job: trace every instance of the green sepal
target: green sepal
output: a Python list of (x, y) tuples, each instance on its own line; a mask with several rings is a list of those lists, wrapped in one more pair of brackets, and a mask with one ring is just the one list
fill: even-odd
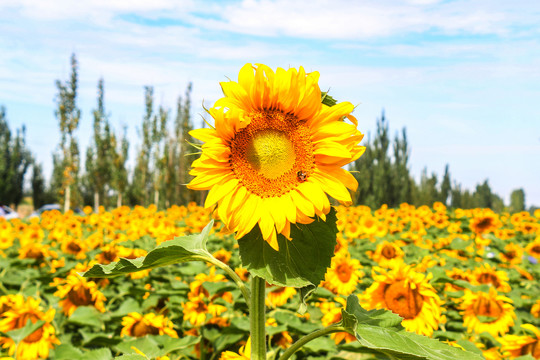
[(203, 230), (200, 234), (177, 237), (172, 240), (163, 242), (145, 256), (134, 259), (128, 259), (122, 258), (117, 262), (113, 262), (107, 265), (96, 264), (82, 276), (89, 278), (110, 278), (126, 274), (188, 261), (211, 261), (215, 259), (207, 249), (206, 244), (208, 237), (213, 225), (212, 220)]
[(280, 251), (275, 250), (263, 239), (260, 229), (257, 225), (246, 235), (238, 240), (240, 255), (242, 264), (251, 274), (262, 278), (272, 285), (287, 286), (302, 288), (309, 285), (318, 286), (325, 276), (326, 270), (330, 266), (336, 244), (337, 224), (336, 210), (332, 208), (326, 217), (326, 222), (317, 217), (311, 224), (292, 224), (290, 233), (292, 240), (288, 240), (281, 234), (276, 235)]

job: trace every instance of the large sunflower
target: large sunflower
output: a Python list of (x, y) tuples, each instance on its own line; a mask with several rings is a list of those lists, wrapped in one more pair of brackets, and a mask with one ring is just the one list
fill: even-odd
[(533, 336), (526, 335), (522, 336), (516, 335), (507, 335), (499, 339), (501, 346), (501, 350), (507, 357), (515, 358), (529, 354), (536, 359), (540, 359), (540, 330), (531, 324), (524, 324), (520, 326), (535, 335)]
[[(357, 145), (363, 136), (356, 128), (357, 122), (351, 113), (355, 107), (350, 103), (343, 102), (331, 107), (322, 104), (317, 72), (306, 73), (303, 68), (285, 70), (279, 67), (275, 72), (267, 66), (246, 64), (240, 71), (238, 82), (231, 81), (221, 83), (224, 94), (209, 111), (215, 122), (215, 128), (196, 129), (189, 134), (204, 142), (201, 157), (193, 162), (191, 173), (195, 178), (187, 185), (190, 189), (209, 190), (204, 207), (211, 207), (217, 203), (217, 214), (230, 230), (236, 231), (239, 238), (245, 235), (258, 223), (264, 239), (278, 251), (277, 232), (290, 239), (290, 223), (310, 223), (315, 215), (324, 219), (331, 207), (326, 193), (343, 204), (351, 204), (351, 198), (348, 189), (356, 190), (357, 181), (343, 166), (359, 158), (366, 148)], [(353, 123), (344, 122), (345, 117)]]
[(427, 282), (432, 278), (431, 274), (425, 275), (417, 272), (400, 260), (391, 260), (389, 264), (389, 270), (374, 266), (372, 275), (374, 282), (365, 292), (360, 299), (364, 307), (369, 310), (374, 309), (387, 309), (403, 317), (402, 325), (408, 331), (412, 331), (422, 335), (431, 336), (445, 318), (441, 314), (441, 307), (442, 303), (434, 288)]

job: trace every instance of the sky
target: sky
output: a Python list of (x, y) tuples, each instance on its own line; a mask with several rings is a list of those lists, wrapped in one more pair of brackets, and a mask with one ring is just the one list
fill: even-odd
[(365, 0), (359, 1), (331, 0), (194, 1), (182, 0), (79, 0), (0, 0), (0, 106), (5, 106), (9, 124), (12, 129), (25, 125), (27, 142), (48, 176), (52, 168), (52, 154), (59, 144), (59, 126), (55, 114), (56, 80), (66, 81), (70, 73), (70, 55), (75, 53), (79, 62), (79, 106), (83, 114), (76, 135), (84, 153), (92, 130), (92, 111), (96, 108), (97, 84), (101, 76), (105, 82), (105, 106), (112, 124), (118, 133), (126, 124), (131, 141), (132, 159), (139, 140), (137, 134), (144, 112), (144, 85), (154, 86), (155, 103), (174, 111), (177, 97), (183, 95), (189, 82), (193, 83), (192, 100), (195, 126), (200, 126), (200, 114), (222, 96), (219, 81), (237, 80), (239, 69), (246, 63), (263, 63), (273, 68), (303, 67), (320, 73), (320, 87), (337, 99), (358, 105), (354, 112), (362, 132), (373, 135), (377, 119), (384, 110), (392, 136), (405, 126), (411, 148), (410, 165), (412, 173), (418, 180), (424, 167), (441, 177), (448, 163), (452, 178), (471, 191), (487, 178), (492, 189), (508, 203), (511, 191), (520, 188), (525, 190), (527, 206), (540, 204), (540, 2), (525, 0), (508, 1), (496, 0)]

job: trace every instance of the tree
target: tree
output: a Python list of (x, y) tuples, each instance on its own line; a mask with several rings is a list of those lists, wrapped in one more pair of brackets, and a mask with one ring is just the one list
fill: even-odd
[(478, 208), (492, 208), (493, 202), (493, 194), (490, 187), (487, 178), (481, 185), (477, 185), (475, 191), (473, 195), (474, 206)]
[(149, 86), (145, 86), (145, 114), (143, 118), (142, 126), (139, 131), (139, 135), (142, 139), (142, 143), (138, 152), (132, 181), (129, 193), (131, 205), (147, 205), (149, 197), (148, 194), (151, 186), (150, 167), (150, 163), (152, 148), (152, 124), (151, 122), (153, 114), (153, 88)]
[(104, 200), (105, 193), (106, 194), (111, 181), (113, 148), (110, 143), (112, 139), (108, 117), (105, 111), (104, 102), (104, 82), (101, 78), (98, 83), (98, 90), (97, 107), (93, 112), (94, 119), (93, 126), (93, 138), (87, 150), (86, 161), (86, 168), (87, 182), (93, 192), (94, 204), (94, 211), (97, 212), (100, 204), (100, 199)]
[(194, 129), (191, 121), (191, 97), (192, 85), (190, 82), (186, 89), (185, 98), (179, 97), (177, 103), (177, 114), (175, 122), (175, 130), (176, 144), (178, 145), (177, 154), (177, 162), (176, 185), (177, 203), (185, 204), (196, 199), (189, 195), (194, 193), (185, 186), (190, 180), (189, 173), (191, 162), (195, 160), (193, 154), (190, 155), (192, 147), (191, 145), (194, 141), (189, 132)]
[(397, 206), (402, 203), (412, 203), (413, 181), (411, 177), (408, 164), (410, 153), (408, 146), (406, 130), (407, 129), (403, 128), (401, 138), (396, 134), (393, 146), (394, 152), (394, 161), (392, 165), (392, 178), (391, 176), (393, 194), (392, 199), (391, 206)]
[(513, 190), (510, 196), (510, 212), (514, 212), (512, 213), (524, 211), (526, 207), (525, 204), (525, 194), (524, 190), (520, 188), (520, 189)]
[(25, 175), (32, 161), (32, 156), (26, 145), (25, 136), (25, 129), (24, 125), (16, 131), (16, 135), (13, 137), (6, 119), (5, 111), (5, 107), (0, 107), (0, 199), (8, 204), (17, 205), (21, 202), (23, 195), (24, 181)]
[(117, 207), (122, 206), (123, 201), (123, 197), (128, 187), (128, 172), (126, 166), (126, 162), (128, 158), (129, 142), (128, 143), (126, 128), (124, 127), (122, 140), (118, 141), (116, 135), (113, 134), (111, 141), (111, 145), (113, 150), (113, 161), (112, 165), (113, 167), (111, 185), (116, 191), (117, 195)]
[(450, 165), (446, 164), (444, 173), (443, 178), (440, 189), (440, 196), (439, 201), (446, 205), (448, 204), (448, 200), (450, 195), (451, 195), (451, 182), (449, 170), (449, 166)]
[(45, 186), (45, 181), (43, 176), (41, 164), (35, 163), (34, 161), (32, 169), (32, 177), (31, 181), (32, 189), (33, 207), (37, 209), (46, 204), (46, 200), (47, 196)]
[(80, 109), (78, 109), (76, 104), (77, 94), (78, 72), (78, 64), (75, 54), (71, 55), (71, 72), (70, 79), (63, 84), (60, 80), (56, 80), (56, 85), (58, 92), (56, 99), (58, 107), (55, 114), (59, 121), (59, 125), (61, 134), (60, 151), (61, 160), (58, 164), (63, 169), (62, 174), (63, 180), (61, 186), (61, 191), (64, 196), (64, 211), (69, 210), (73, 203), (78, 201), (77, 187), (80, 157), (78, 144), (74, 134), (78, 126), (80, 118)]
[(414, 204), (417, 206), (423, 205), (427, 205), (431, 206), (433, 203), (439, 199), (439, 193), (437, 187), (438, 180), (436, 174), (434, 173), (429, 177), (427, 173), (427, 168), (424, 168), (421, 175), (420, 182), (418, 185), (416, 193), (414, 197)]

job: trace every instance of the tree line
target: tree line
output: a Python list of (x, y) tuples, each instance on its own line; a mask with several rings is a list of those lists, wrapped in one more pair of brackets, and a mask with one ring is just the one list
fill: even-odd
[[(166, 208), (174, 204), (186, 204), (191, 201), (203, 203), (204, 193), (191, 191), (185, 186), (190, 180), (189, 169), (191, 163), (198, 155), (189, 131), (193, 129), (191, 109), (191, 83), (187, 87), (184, 95), (178, 98), (174, 115), (171, 110), (154, 104), (153, 86), (144, 87), (145, 109), (138, 132), (139, 143), (130, 169), (128, 165), (128, 154), (131, 143), (125, 126), (119, 133), (111, 127), (110, 116), (105, 107), (105, 86), (103, 78), (98, 80), (96, 105), (92, 113), (93, 121), (93, 133), (85, 154), (84, 167), (81, 163), (81, 154), (76, 134), (81, 118), (81, 112), (77, 105), (78, 87), (78, 63), (74, 53), (71, 57), (71, 72), (67, 81), (56, 80), (57, 93), (55, 115), (59, 123), (60, 141), (52, 156), (53, 170), (49, 182), (44, 179), (42, 164), (36, 161), (26, 143), (24, 126), (13, 133), (8, 126), (5, 108), (0, 108), (0, 203), (18, 205), (25, 195), (25, 178), (31, 173), (30, 184), (34, 207), (38, 208), (46, 203), (61, 203), (66, 210), (92, 204), (96, 211), (100, 205), (111, 207), (155, 204), (159, 208)], [(525, 194), (522, 188), (512, 191), (510, 204), (506, 207), (501, 197), (492, 191), (487, 180), (480, 184), (471, 192), (451, 178), (448, 164), (442, 179), (424, 169), (418, 182), (410, 174), (409, 163), (410, 151), (405, 127), (391, 139), (388, 124), (383, 111), (378, 121), (373, 139), (365, 139), (363, 143), (366, 147), (366, 153), (352, 164), (351, 168), (360, 185), (355, 196), (356, 203), (376, 208), (384, 204), (393, 207), (405, 202), (417, 205), (432, 205), (436, 200), (450, 207), (470, 208), (487, 207), (499, 210), (521, 211), (525, 209)]]

